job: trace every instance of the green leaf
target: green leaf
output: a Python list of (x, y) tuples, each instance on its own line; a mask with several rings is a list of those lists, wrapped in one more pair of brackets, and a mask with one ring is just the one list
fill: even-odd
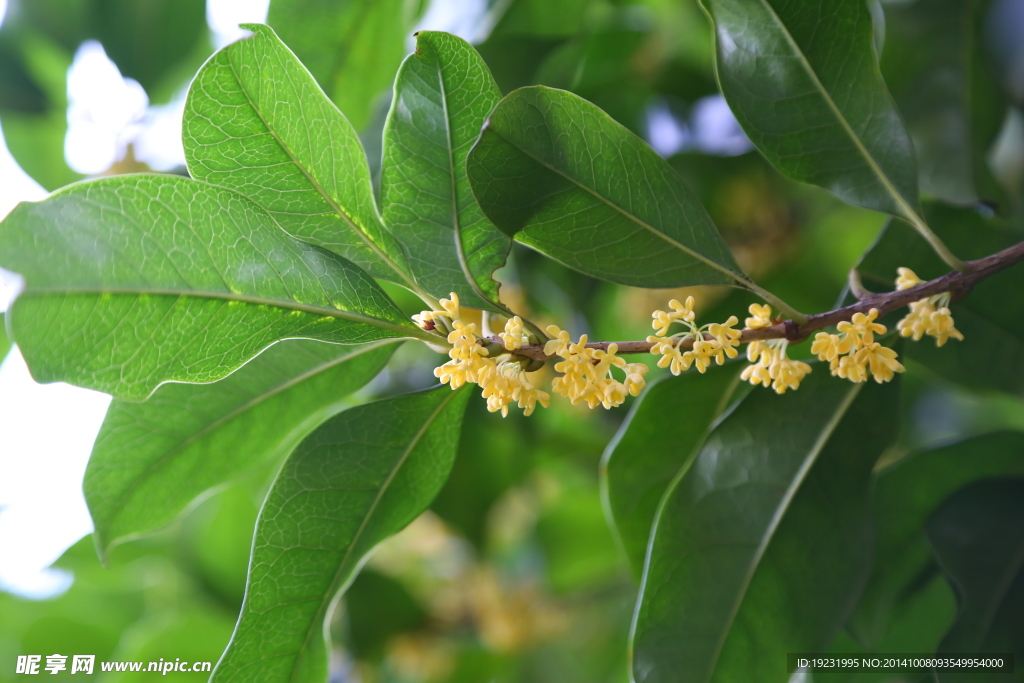
[(341, 592), (350, 584), (368, 553), (378, 542), (404, 528), (427, 507), (443, 484), (456, 453), (462, 417), (469, 392), (441, 388), (358, 406), (333, 417), (305, 439), (288, 459), (268, 495), (257, 524), (245, 601), (232, 640), (214, 671), (212, 681), (325, 681), (327, 670), (324, 624)]
[(951, 202), (970, 203), (983, 198), (998, 199), (1000, 194), (984, 158), (1003, 124), (1006, 106), (993, 71), (988, 63), (982, 25), (988, 0), (919, 0), (909, 4), (891, 4), (887, 7), (889, 40), (881, 61), (882, 71), (906, 122), (916, 150), (922, 190)]
[(0, 311), (0, 363), (4, 360), (12, 345), (11, 340), (7, 332), (5, 322), (5, 314)]
[(177, 65), (188, 58), (200, 42), (208, 36), (205, 0), (147, 0), (143, 4), (133, 0), (93, 0), (91, 4), (93, 27), (106, 52), (125, 77), (137, 80), (151, 96), (160, 85), (163, 78), (172, 74)]
[[(785, 652), (821, 651), (842, 626), (858, 589), (870, 569), (869, 492), (873, 463), (896, 436), (897, 385), (855, 385), (833, 378), (818, 364), (797, 391), (780, 396), (756, 388), (712, 430), (693, 463), (665, 494), (657, 514), (633, 627), (631, 668), (637, 682), (785, 680), (780, 658)], [(679, 421), (663, 425), (671, 430)]]
[(474, 193), (487, 216), (508, 235), (585, 274), (628, 285), (647, 287), (670, 287), (701, 284), (748, 284), (706, 211), (671, 167), (640, 139), (595, 106), (570, 93), (538, 86), (520, 89), (505, 97), (494, 111), (469, 157), (468, 170)]
[(23, 275), (26, 287), (10, 309), (11, 329), (37, 382), (65, 381), (133, 400), (142, 400), (165, 381), (211, 382), (224, 376), (276, 341), (300, 336), (343, 344), (421, 335), (369, 276), (336, 255), (291, 239), (256, 205), (234, 192), (174, 176), (139, 175), (106, 179), (71, 186), (38, 203), (21, 203), (0, 225), (0, 266)]
[(405, 54), (405, 41), (412, 17), (405, 0), (274, 0), (270, 7), (268, 22), (295, 52), (326, 92), (357, 129), (361, 130), (370, 120), (375, 102), (390, 86), (395, 73)]
[[(610, 523), (616, 530), (637, 577), (642, 573), (652, 526), (662, 496), (676, 475), (689, 465), (707, 435), (712, 423), (724, 410), (738, 380), (738, 367), (735, 372), (724, 370), (704, 374), (688, 373), (652, 383), (635, 403), (613, 440), (609, 444), (602, 458), (601, 477), (602, 492)], [(680, 415), (688, 416), (671, 429), (665, 428)]]
[(254, 35), (231, 44), (214, 55), (198, 73), (189, 90), (183, 122), (183, 140), (190, 174), (196, 179), (240, 191), (269, 212), (286, 231), (296, 237), (338, 253), (375, 276), (408, 285), (412, 283), (401, 247), (385, 230), (376, 209), (366, 157), (354, 129), (320, 89), (305, 68), (267, 26), (247, 25)]
[(877, 651), (887, 636), (894, 613), (900, 608), (909, 588), (927, 569), (932, 560), (924, 529), (925, 521), (951, 493), (974, 481), (1009, 474), (1024, 474), (1024, 432), (1000, 432), (971, 438), (951, 444), (910, 454), (877, 475), (874, 505), (877, 536), (874, 566), (864, 594), (848, 624), (850, 632), (870, 650)]
[[(959, 609), (956, 621), (941, 643), (937, 655), (948, 655), (958, 653), (1013, 653), (1018, 663), (1024, 655), (1024, 622), (1020, 619), (1024, 609), (1024, 478), (979, 481), (966, 487), (947, 500), (927, 523), (928, 538), (941, 567), (958, 594)], [(977, 673), (942, 671), (938, 676), (940, 683), (978, 680)]]
[(796, 3), (783, 0), (702, 0), (713, 21), (716, 40), (716, 63), (721, 89), (741, 126), (760, 151), (785, 175), (796, 180), (821, 186), (852, 204), (907, 217), (919, 213), (917, 177), (911, 140), (881, 77), (873, 41), (872, 19), (865, 1), (823, 0)]
[[(964, 335), (964, 341), (951, 340), (939, 349), (930, 337), (906, 345), (906, 356), (925, 365), (941, 376), (969, 387), (981, 389), (996, 389), (1019, 395), (1024, 394), (1024, 300), (1018, 294), (1024, 290), (1024, 267), (1016, 265), (978, 283), (968, 297), (950, 306), (957, 327)], [(891, 220), (857, 266), (866, 287), (874, 291), (892, 291), (899, 266), (911, 268), (923, 279), (932, 279), (947, 273), (949, 269), (911, 227), (899, 220)], [(1005, 222), (985, 217), (986, 209), (955, 207), (938, 203), (926, 203), (925, 214), (932, 229), (954, 252), (967, 259), (975, 259), (990, 255), (1024, 239), (1020, 232), (1009, 228)], [(885, 321), (892, 327), (909, 309), (902, 309)]]
[(470, 45), (456, 36), (435, 32), (417, 33), (417, 49), (403, 64), (395, 82), (395, 94), (384, 132), (384, 157), (381, 181), (382, 212), (385, 224), (398, 241), (409, 249), (408, 264), (415, 279), (436, 298), (454, 291), (467, 306), (497, 310), (498, 285), (490, 275), (505, 263), (511, 241), (487, 220), (473, 196), (466, 173), (466, 158), (486, 119), (502, 96), (482, 59)]
[(195, 498), (252, 470), (269, 465), (317, 425), (343, 407), (342, 400), (375, 376), (384, 367), (394, 348), (388, 341), (353, 348), (305, 340), (277, 343), (227, 378), (209, 385), (166, 384), (143, 404), (114, 400), (99, 433), (86, 472), (83, 487), (94, 525), (97, 547), (106, 552), (110, 546), (155, 531), (175, 519)]

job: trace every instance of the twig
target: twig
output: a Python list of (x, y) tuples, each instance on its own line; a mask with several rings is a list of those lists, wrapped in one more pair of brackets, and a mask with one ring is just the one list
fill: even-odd
[[(880, 293), (872, 293), (860, 288), (863, 297), (857, 303), (827, 312), (809, 315), (806, 323), (802, 324), (789, 320), (759, 329), (743, 329), (740, 342), (785, 338), (794, 343), (802, 341), (816, 331), (851, 319), (855, 313), (866, 313), (874, 307), (882, 315), (928, 297), (948, 292), (957, 300), (966, 296), (977, 283), (1019, 262), (1024, 260), (1024, 241), (1000, 252), (978, 260), (967, 262), (967, 272), (954, 271), (935, 279), (905, 290)], [(645, 341), (618, 341), (618, 354), (650, 353), (653, 343)], [(544, 344), (525, 345), (513, 353), (538, 360), (546, 360), (552, 357), (544, 353)], [(588, 348), (606, 350), (611, 342), (596, 342), (587, 344)], [(693, 342), (692, 338), (687, 338), (679, 344), (679, 348), (691, 348)], [(500, 342), (499, 338), (493, 336), (490, 340)]]

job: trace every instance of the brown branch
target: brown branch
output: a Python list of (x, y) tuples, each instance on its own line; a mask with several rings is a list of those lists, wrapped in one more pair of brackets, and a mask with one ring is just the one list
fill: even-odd
[[(938, 294), (949, 292), (956, 301), (966, 296), (977, 283), (1019, 262), (1024, 260), (1024, 241), (997, 253), (968, 263), (966, 272), (954, 271), (935, 279), (905, 290), (880, 293), (871, 293), (862, 289), (857, 294), (864, 297), (854, 304), (827, 312), (810, 315), (806, 323), (798, 324), (790, 320), (759, 329), (743, 329), (740, 342), (785, 338), (795, 343), (805, 340), (811, 333), (850, 319), (857, 313), (866, 313), (874, 307), (883, 315), (914, 302)], [(653, 343), (645, 341), (618, 341), (618, 354), (650, 353)], [(552, 357), (544, 353), (544, 344), (524, 345), (513, 353), (538, 360), (546, 360)], [(611, 342), (596, 342), (587, 344), (588, 348), (606, 350)], [(680, 348), (691, 348), (693, 340), (689, 338), (680, 343)], [(493, 336), (490, 340), (500, 343), (500, 338)]]

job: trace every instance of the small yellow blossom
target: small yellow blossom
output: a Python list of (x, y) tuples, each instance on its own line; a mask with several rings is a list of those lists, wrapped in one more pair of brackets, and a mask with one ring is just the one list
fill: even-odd
[(510, 350), (516, 350), (529, 343), (529, 338), (525, 331), (522, 319), (518, 316), (515, 316), (506, 322), (503, 332), (499, 335), (503, 342), (505, 349)]
[(751, 304), (748, 309), (751, 316), (745, 320), (745, 326), (750, 329), (758, 329), (772, 325), (772, 308), (768, 305)]
[(876, 341), (857, 351), (855, 362), (862, 368), (866, 366), (877, 383), (887, 382), (893, 379), (895, 373), (901, 373), (905, 371), (904, 366), (897, 360), (897, 354), (895, 350), (883, 346)]
[(874, 341), (874, 334), (884, 334), (887, 328), (882, 324), (874, 322), (879, 314), (878, 309), (872, 307), (867, 314), (855, 313), (850, 321), (838, 322), (837, 329), (851, 339), (853, 346), (859, 348), (863, 345), (870, 344)]
[(774, 389), (779, 395), (790, 389), (797, 389), (803, 378), (812, 371), (811, 366), (806, 363), (789, 359), (786, 354), (788, 342), (782, 338), (766, 341), (755, 341), (748, 344), (747, 356), (751, 363), (741, 373), (741, 379), (755, 386), (760, 385)]
[(942, 347), (950, 337), (962, 341), (964, 336), (955, 328), (953, 319), (947, 307), (943, 307), (932, 313), (930, 317), (931, 327), (930, 335), (935, 337), (937, 346)]
[(692, 362), (689, 357), (685, 357), (679, 349), (677, 344), (677, 340), (673, 338), (664, 338), (651, 335), (646, 339), (653, 344), (650, 351), (653, 355), (662, 355), (657, 364), (660, 368), (669, 368), (673, 375), (677, 376), (688, 369)]
[(767, 366), (758, 363), (754, 363), (747, 366), (741, 373), (741, 380), (750, 382), (754, 386), (761, 384), (766, 387), (770, 385), (772, 381), (770, 372)]
[(773, 380), (772, 387), (779, 395), (783, 394), (789, 389), (797, 390), (801, 381), (812, 370), (810, 365), (801, 361), (790, 360), (782, 353), (768, 369)]
[(923, 282), (912, 269), (901, 267), (897, 269), (898, 275), (896, 282), (897, 291), (905, 290), (913, 287)]
[(652, 328), (656, 330), (658, 336), (666, 336), (669, 328), (673, 322), (680, 320), (687, 322), (693, 322), (695, 318), (695, 314), (693, 310), (695, 302), (693, 295), (686, 298), (685, 304), (675, 299), (670, 300), (669, 305), (673, 312), (668, 312), (657, 310), (652, 313)]

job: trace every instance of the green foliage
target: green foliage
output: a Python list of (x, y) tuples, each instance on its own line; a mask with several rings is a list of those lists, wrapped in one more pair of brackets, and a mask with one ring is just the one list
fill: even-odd
[[(68, 188), (37, 204), (23, 203), (11, 213), (0, 236), (0, 264), (25, 276), (26, 289), (11, 308), (12, 330), (38, 381), (70, 381), (132, 400), (144, 399), (163, 381), (209, 382), (225, 376), (272, 342), (302, 335), (342, 344), (405, 336), (416, 331), (374, 281), (349, 262), (287, 237), (261, 209), (234, 192), (172, 176), (141, 176), (101, 180)], [(44, 239), (46, 251), (35, 248)]]
[(323, 624), (340, 590), (352, 581), (366, 554), (381, 540), (400, 530), (424, 510), (441, 487), (454, 459), (467, 393), (439, 389), (355, 407), (325, 422), (299, 445), (284, 466), (268, 495), (257, 524), (245, 601), (232, 639), (211, 680), (321, 680), (327, 677)]
[(115, 400), (111, 405), (91, 455), (83, 486), (95, 527), (96, 540), (101, 551), (112, 544), (158, 529), (179, 515), (190, 502), (211, 488), (223, 485), (256, 468), (262, 469), (293, 448), (297, 441), (341, 407), (345, 398), (375, 376), (384, 367), (394, 348), (386, 342), (354, 347), (335, 346), (311, 341), (288, 341), (275, 345), (223, 381), (208, 385), (165, 384), (144, 404)]
[(668, 164), (641, 140), (591, 104), (570, 93), (539, 87), (520, 89), (507, 96), (492, 113), (468, 162), (470, 179), (484, 212), (506, 234), (585, 274), (623, 284), (647, 287), (666, 287), (701, 284), (742, 284), (746, 280), (703, 207)]
[[(690, 671), (696, 680), (720, 681), (773, 677), (779, 663), (762, 652), (821, 651), (843, 625), (856, 590), (870, 569), (869, 491), (873, 464), (896, 437), (896, 384), (880, 387), (842, 386), (823, 373), (813, 373), (798, 392), (780, 397), (756, 389), (711, 430), (689, 468), (685, 468), (666, 490), (654, 522), (632, 635), (632, 672), (636, 681), (672, 681), (678, 671)], [(813, 552), (813, 567), (805, 559)], [(677, 645), (685, 637), (687, 648)]]
[[(650, 312), (693, 294), (702, 326), (768, 302), (773, 317), (767, 350), (801, 359), (820, 324), (782, 303), (779, 294), (814, 313), (856, 301), (840, 289), (850, 268), (885, 302), (900, 266), (928, 279), (967, 280), (949, 269), (1021, 243), (1020, 142), (1010, 121), (992, 150), (1009, 98), (988, 62), (989, 3), (704, 0), (710, 27), (697, 4), (651, 0), (519, 0), (487, 3), (472, 40), (426, 29), (401, 61), (426, 3), (416, 0), (272, 0), (268, 23), (208, 58), (200, 1), (42, 0), (17, 4), (0, 31), (0, 119), (14, 156), (47, 188), (75, 180), (64, 162), (66, 67), (81, 40), (98, 37), (125, 75), (140, 79), (156, 101), (190, 84), (182, 126), (189, 177), (147, 174), (88, 180), (17, 208), (0, 224), (0, 266), (23, 276), (26, 285), (0, 323), (0, 357), (14, 340), (39, 381), (65, 381), (115, 395), (86, 470), (84, 488), (96, 531), (57, 564), (76, 573), (69, 593), (42, 604), (0, 594), (0, 681), (10, 656), (27, 652), (96, 652), (99, 659), (220, 658), (213, 681), (323, 681), (341, 677), (422, 683), (565, 683), (789, 681), (782, 657), (797, 650), (842, 653), (1014, 651), (1022, 658), (1021, 473), (1024, 466), (1024, 272), (1018, 264), (952, 289), (952, 314), (965, 340), (894, 343), (901, 310), (888, 311), (878, 340), (905, 360), (905, 380), (852, 385), (819, 363), (785, 396), (745, 384), (739, 358), (673, 378), (653, 367), (627, 415), (554, 400), (527, 418), (514, 405), (548, 380), (536, 367), (548, 323), (633, 354), (649, 350)], [(706, 154), (707, 115), (719, 90), (759, 153), (724, 158)], [(426, 388), (451, 346), (452, 356), (481, 388)], [(513, 314), (525, 319), (527, 349), (501, 349), (496, 333)], [(683, 152), (666, 160), (649, 146), (675, 116)], [(462, 300), (460, 316), (409, 317), (453, 292)], [(603, 368), (594, 344), (558, 367)], [(621, 376), (577, 381), (607, 400)], [(815, 672), (814, 681), (853, 681), (847, 672)], [(512, 400), (507, 421), (493, 415), (495, 397)], [(111, 566), (99, 569), (92, 544)]]
[(718, 74), (722, 91), (750, 139), (781, 172), (796, 180), (818, 185), (857, 205), (902, 216), (919, 213), (917, 177), (912, 142), (880, 75), (867, 3), (824, 0), (808, 5), (777, 0), (750, 3), (737, 0), (705, 0), (704, 4), (714, 23)]
[(384, 131), (383, 166), (381, 181), (381, 202), (384, 221), (398, 242), (409, 246), (409, 268), (416, 280), (429, 292), (441, 297), (455, 291), (466, 305), (497, 310), (498, 285), (492, 278), (493, 272), (504, 264), (510, 247), (509, 240), (485, 218), (471, 190), (466, 173), (466, 158), (483, 124), (500, 99), (500, 93), (482, 59), (468, 43), (444, 33), (422, 32), (417, 34), (417, 50), (404, 62), (395, 80), (395, 95)]

